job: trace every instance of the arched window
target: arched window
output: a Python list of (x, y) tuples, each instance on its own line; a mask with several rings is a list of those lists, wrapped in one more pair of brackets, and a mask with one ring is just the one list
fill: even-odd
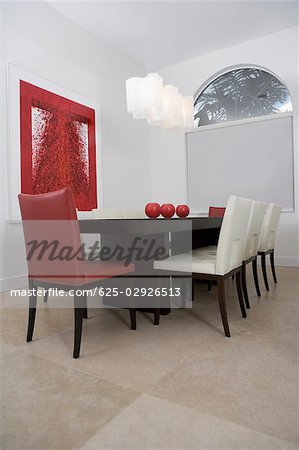
[(227, 121), (230, 121), (255, 117), (284, 112), (291, 112), (293, 109), (290, 94), (284, 83), (272, 74), (263, 69), (252, 67), (242, 67), (233, 69), (222, 74), (209, 83), (197, 96), (194, 107), (194, 127)]

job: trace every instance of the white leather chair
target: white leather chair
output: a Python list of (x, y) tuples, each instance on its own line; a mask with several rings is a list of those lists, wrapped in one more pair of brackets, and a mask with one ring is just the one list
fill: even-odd
[[(266, 269), (266, 263), (265, 258), (267, 254), (270, 254), (270, 261), (274, 282), (277, 283), (274, 261), (274, 248), (275, 240), (281, 209), (281, 205), (270, 204), (267, 209), (267, 204), (262, 202), (253, 201), (252, 209), (248, 225), (242, 272), (242, 287), (246, 306), (249, 308), (250, 306), (247, 288), (246, 275), (246, 265), (252, 261), (252, 266), (254, 279), (257, 295), (261, 296), (258, 278), (257, 265), (257, 254), (261, 255), (262, 261), (262, 268), (266, 289), (269, 290)], [(216, 254), (216, 246), (211, 246), (205, 249)]]
[(242, 316), (246, 318), (246, 310), (243, 300), (241, 282), (241, 272), (249, 218), (252, 206), (252, 200), (242, 198), (235, 196), (230, 196), (227, 205), (221, 228), (217, 249), (209, 251), (205, 249), (197, 249), (191, 253), (172, 256), (164, 260), (154, 262), (154, 269), (171, 271), (175, 277), (175, 273), (192, 272), (192, 278), (200, 279), (217, 282), (218, 300), (225, 336), (230, 338), (230, 332), (226, 309), (225, 286), (225, 280), (236, 274), (237, 290)]
[[(246, 272), (246, 265), (252, 262), (252, 266), (255, 285), (258, 296), (261, 296), (260, 291), (258, 279), (257, 268), (257, 259), (258, 253), (261, 234), (262, 225), (266, 210), (268, 205), (265, 203), (253, 200), (246, 234), (246, 238), (242, 266), (242, 287), (246, 306), (249, 310), (250, 305), (247, 287)], [(217, 246), (210, 246), (203, 249), (202, 251), (213, 253), (216, 255)]]
[(275, 270), (274, 255), (274, 251), (275, 241), (279, 220), (282, 208), (280, 205), (275, 204), (271, 203), (268, 207), (263, 221), (259, 246), (258, 253), (261, 257), (262, 270), (265, 286), (267, 291), (269, 291), (269, 286), (267, 277), (266, 264), (266, 255), (270, 254), (270, 261), (274, 283), (277, 283), (277, 279)]
[(258, 280), (257, 269), (257, 258), (261, 233), (262, 225), (265, 214), (267, 208), (267, 204), (262, 202), (257, 201), (253, 201), (246, 236), (246, 241), (244, 251), (243, 261), (242, 266), (242, 285), (245, 303), (247, 308), (250, 308), (250, 306), (247, 288), (246, 273), (246, 265), (252, 262), (252, 266), (255, 285), (258, 296), (261, 296), (260, 292)]

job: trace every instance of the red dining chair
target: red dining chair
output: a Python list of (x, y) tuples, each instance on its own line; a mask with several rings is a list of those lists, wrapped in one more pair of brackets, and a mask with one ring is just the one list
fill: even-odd
[(209, 217), (223, 217), (226, 209), (225, 207), (218, 207), (210, 206), (209, 209)]
[[(28, 270), (29, 292), (29, 311), (27, 335), (27, 342), (32, 341), (36, 313), (37, 295), (36, 291), (37, 287), (42, 287), (48, 290), (52, 287), (66, 291), (74, 291), (74, 340), (73, 357), (78, 359), (80, 352), (83, 318), (87, 318), (87, 295), (80, 296), (81, 290), (91, 289), (102, 284), (105, 279), (124, 276), (134, 271), (134, 264), (125, 265), (117, 261), (109, 262), (90, 262), (84, 259), (84, 252), (81, 245), (79, 228), (73, 194), (68, 187), (60, 190), (48, 193), (35, 195), (19, 194), (19, 201), (26, 247)], [(136, 329), (136, 312), (135, 308), (130, 308), (131, 329)], [(76, 257), (71, 258), (70, 254), (73, 250)], [(35, 252), (31, 251), (35, 245)]]

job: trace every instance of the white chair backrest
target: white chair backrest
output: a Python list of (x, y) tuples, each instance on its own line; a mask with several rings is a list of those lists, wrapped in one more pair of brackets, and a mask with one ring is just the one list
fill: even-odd
[(257, 201), (253, 201), (247, 230), (246, 239), (245, 250), (243, 260), (245, 261), (253, 256), (257, 255), (259, 247), (262, 225), (266, 210), (268, 205), (265, 203)]
[(242, 265), (247, 230), (252, 204), (252, 200), (230, 195), (223, 219), (217, 248), (215, 274), (223, 275)]
[(278, 224), (282, 208), (280, 205), (274, 204), (273, 203), (268, 206), (263, 222), (262, 226), (260, 242), (259, 247), (259, 251), (266, 251), (274, 249), (276, 233), (277, 232)]
[(93, 213), (94, 218), (99, 219), (121, 219), (123, 218), (123, 214), (122, 210), (116, 209), (95, 209), (92, 211)]
[(146, 214), (145, 214), (144, 210), (123, 210), (123, 218), (127, 219), (131, 219), (146, 218)]

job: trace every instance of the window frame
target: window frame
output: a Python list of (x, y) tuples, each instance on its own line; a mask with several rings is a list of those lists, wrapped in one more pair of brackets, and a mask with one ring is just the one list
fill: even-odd
[[(294, 110), (294, 106), (291, 93), (287, 85), (281, 77), (280, 77), (274, 72), (266, 67), (254, 64), (249, 64), (241, 63), (243, 64), (232, 65), (222, 69), (215, 73), (202, 83), (195, 93), (194, 96), (194, 107), (199, 97), (205, 90), (208, 86), (212, 84), (215, 80), (224, 75), (235, 70), (246, 69), (254, 69), (261, 70), (268, 73), (277, 79), (281, 83), (286, 87), (290, 96), (292, 105), (292, 111), (288, 112), (293, 115)], [(211, 122), (210, 124), (200, 125), (205, 126), (214, 124), (217, 122)], [(232, 122), (230, 119), (226, 121), (222, 121), (225, 123)], [(195, 130), (201, 126), (194, 126)], [(242, 120), (244, 119), (237, 118), (234, 120)], [(284, 114), (282, 112), (276, 114)], [(257, 117), (262, 117), (260, 116), (254, 116)], [(195, 121), (195, 114), (194, 119)]]

